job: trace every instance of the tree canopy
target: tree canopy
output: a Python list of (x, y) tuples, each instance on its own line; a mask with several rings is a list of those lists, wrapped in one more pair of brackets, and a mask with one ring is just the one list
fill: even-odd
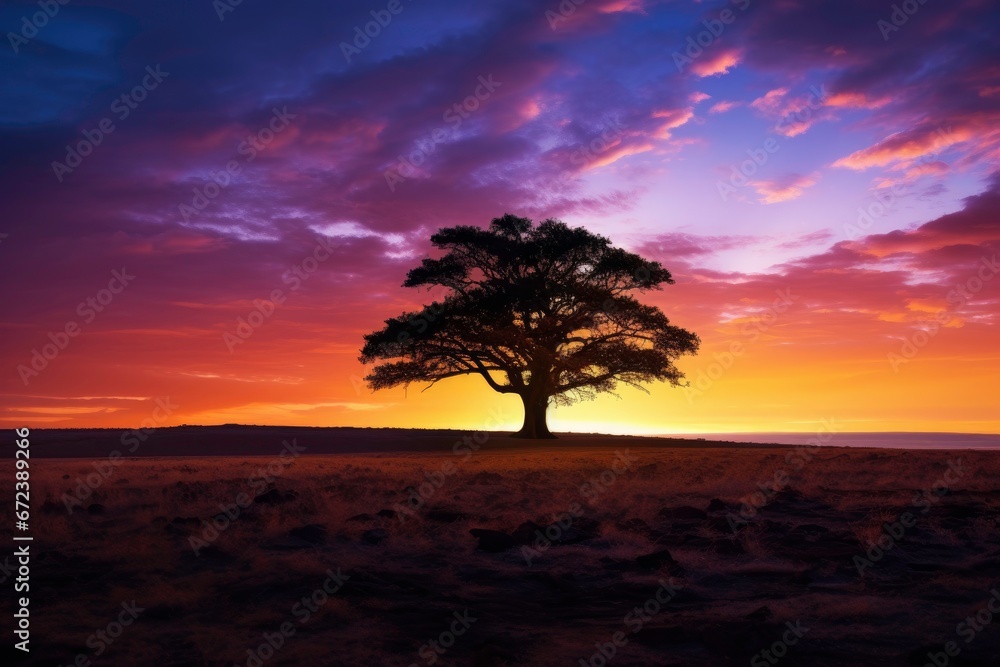
[(360, 359), (365, 364), (379, 362), (365, 378), (374, 390), (417, 382), (434, 382), (462, 375), (480, 375), (495, 392), (520, 395), (525, 409), (524, 425), (516, 435), (529, 438), (552, 437), (546, 422), (546, 408), (553, 403), (566, 404), (604, 392), (613, 392), (618, 382), (645, 390), (642, 384), (659, 381), (680, 385), (684, 375), (673, 365), (678, 356), (696, 353), (700, 341), (694, 333), (673, 325), (658, 307), (641, 304), (632, 294), (674, 283), (669, 272), (658, 263), (613, 246), (607, 238), (550, 218), (534, 226), (531, 220), (509, 214), (493, 219), (488, 229), (465, 225), (441, 229), (430, 240), (443, 254), (437, 258), (426, 258), (408, 273), (403, 287), (445, 287), (446, 296), (412, 312), (406, 312), (385, 321), (385, 327), (366, 336)]

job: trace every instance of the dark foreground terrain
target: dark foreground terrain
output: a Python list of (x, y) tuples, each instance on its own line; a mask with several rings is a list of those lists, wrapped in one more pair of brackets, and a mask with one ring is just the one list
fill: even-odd
[[(578, 436), (530, 447), (501, 435), (275, 429), (256, 430), (248, 457), (236, 437), (208, 439), (195, 428), (188, 434), (206, 456), (158, 457), (171, 430), (153, 434), (134, 458), (121, 446), (121, 432), (40, 432), (32, 443), (31, 658), (12, 650), (12, 549), (3, 549), (5, 663), (52, 665), (373, 665), (967, 665), (1000, 665), (1000, 613), (1000, 557), (1000, 453), (984, 451), (923, 451), (735, 446), (722, 443)], [(13, 518), (8, 507), (3, 522), (6, 544)], [(3, 475), (13, 480), (13, 463), (5, 455)]]

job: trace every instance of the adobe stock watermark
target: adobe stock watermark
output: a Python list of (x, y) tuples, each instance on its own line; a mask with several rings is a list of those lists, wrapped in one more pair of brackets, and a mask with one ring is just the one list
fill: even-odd
[[(853, 562), (860, 576), (864, 575), (865, 570), (872, 567), (881, 560), (902, 541), (909, 529), (913, 528), (920, 517), (909, 510), (900, 514), (895, 521), (884, 523), (879, 537), (869, 543), (864, 556), (854, 555)], [(963, 477), (968, 470), (959, 458), (953, 461), (948, 459), (948, 469), (930, 487), (919, 490), (915, 495), (911, 504), (912, 510), (919, 510), (920, 515), (926, 515), (932, 507), (938, 504), (943, 496), (948, 494), (951, 487)]]
[(626, 130), (620, 119), (612, 118), (601, 125), (599, 134), (584, 145), (575, 149), (570, 158), (570, 162), (576, 169), (566, 169), (560, 174), (560, 178), (568, 178), (586, 167), (612, 148), (618, 145)]
[(579, 667), (604, 667), (617, 655), (619, 650), (627, 645), (630, 640), (628, 634), (636, 635), (656, 616), (661, 613), (663, 609), (685, 587), (675, 582), (671, 576), (667, 581), (659, 580), (659, 587), (650, 598), (645, 601), (641, 606), (637, 606), (623, 617), (623, 623), (628, 631), (617, 631), (605, 642), (598, 641), (594, 645), (596, 650), (587, 658), (578, 658)]
[[(114, 619), (103, 628), (98, 629), (86, 639), (85, 645), (92, 650), (93, 657), (101, 657), (125, 631), (129, 627), (137, 620), (145, 608), (139, 607), (134, 599), (129, 602), (124, 601), (120, 604), (121, 610)], [(65, 667), (86, 667), (92, 663), (87, 653), (80, 653)]]
[(463, 123), (486, 102), (503, 83), (493, 79), (493, 74), (478, 77), (478, 84), (470, 95), (448, 107), (442, 115), (442, 119), (449, 127), (437, 127), (425, 138), (417, 141), (417, 148), (406, 155), (399, 155), (395, 164), (384, 171), (383, 175), (390, 191), (394, 192), (398, 184), (419, 173), (420, 168), (437, 149), (437, 144), (443, 143), (454, 137)]
[(790, 484), (790, 473), (800, 472), (808, 463), (812, 462), (821, 447), (829, 442), (840, 429), (833, 419), (824, 419), (821, 427), (816, 434), (804, 445), (797, 446), (787, 453), (784, 460), (791, 470), (777, 469), (770, 478), (756, 484), (756, 490), (746, 494), (739, 499), (740, 507), (738, 514), (727, 512), (727, 522), (734, 536), (757, 516), (759, 510), (772, 501), (778, 493)]
[[(93, 129), (84, 129), (81, 133), (82, 137), (74, 144), (67, 144), (64, 162), (53, 161), (51, 165), (57, 181), (61, 183), (66, 175), (70, 174), (83, 163), (84, 158), (92, 154), (96, 147), (103, 143), (106, 137), (117, 129), (112, 116), (104, 116)], [(150, 92), (156, 89), (171, 73), (162, 71), (159, 64), (154, 67), (150, 66), (145, 67), (146, 74), (139, 83), (130, 90), (117, 98), (110, 104), (109, 111), (120, 121), (125, 121), (138, 106), (148, 98)]]
[[(874, 225), (876, 220), (887, 214), (890, 209), (898, 202), (905, 193), (903, 184), (893, 181), (888, 187), (876, 190), (874, 197), (875, 201), (866, 206), (859, 206), (858, 211), (858, 217), (855, 224), (844, 224), (843, 229), (846, 237), (850, 240), (854, 240), (866, 234)], [(922, 156), (913, 163), (914, 168), (940, 161), (940, 153), (933, 152)], [(946, 137), (952, 133), (952, 126), (937, 128), (934, 133), (946, 141)]]
[[(972, 643), (978, 635), (994, 622), (995, 615), (1000, 615), (1000, 590), (992, 587), (989, 599), (975, 612), (956, 625), (955, 632), (967, 645)], [(952, 663), (952, 659), (958, 656), (962, 652), (962, 647), (957, 641), (949, 641), (944, 644), (941, 651), (931, 651), (927, 653), (928, 660), (923, 667), (947, 667)]]
[[(334, 572), (331, 568), (325, 572), (326, 578), (319, 587), (293, 604), (289, 613), (302, 625), (308, 622), (346, 583), (350, 579), (350, 575), (342, 574), (339, 566)], [(287, 641), (296, 634), (298, 628), (290, 621), (284, 621), (274, 631), (262, 633), (263, 642), (255, 647), (246, 650), (246, 660), (242, 663), (247, 667), (260, 667), (286, 645)], [(238, 663), (233, 667), (239, 667)]]
[(282, 276), (282, 284), (289, 286), (287, 293), (281, 288), (274, 288), (265, 299), (258, 298), (253, 300), (254, 306), (245, 317), (241, 316), (236, 318), (236, 324), (233, 332), (223, 331), (222, 340), (231, 354), (235, 351), (236, 347), (247, 340), (267, 321), (272, 317), (278, 306), (284, 304), (288, 296), (298, 291), (307, 280), (318, 270), (320, 265), (331, 257), (336, 247), (328, 237), (319, 237), (311, 253), (299, 262), (291, 266)]
[(243, 0), (213, 0), (212, 5), (221, 23), (225, 20), (226, 14), (233, 12), (236, 8), (242, 4)]
[(354, 27), (352, 42), (342, 41), (339, 46), (348, 64), (350, 64), (353, 57), (359, 54), (372, 43), (370, 42), (379, 36), (405, 8), (400, 0), (390, 0), (384, 9), (371, 10), (370, 14), (373, 20)]
[[(406, 518), (416, 516), (418, 511), (444, 486), (447, 479), (458, 473), (459, 466), (469, 461), (490, 439), (490, 431), (485, 428), (455, 441), (452, 447), (452, 455), (458, 458), (458, 462), (447, 460), (436, 469), (424, 471), (425, 481), (416, 486), (409, 485), (406, 489), (408, 496), (404, 502), (396, 502), (393, 508), (400, 523), (405, 522)], [(487, 428), (498, 426), (505, 421), (506, 413), (495, 407), (490, 413), (490, 420)]]
[(904, 339), (897, 352), (887, 353), (887, 359), (893, 371), (899, 373), (900, 367), (914, 359), (920, 350), (927, 346), (939, 332), (951, 319), (956, 311), (963, 307), (991, 281), (1000, 271), (1000, 265), (995, 254), (992, 258), (983, 257), (975, 274), (956, 286), (948, 293), (946, 300), (950, 307), (936, 312), (926, 329), (919, 329)]
[[(75, 507), (80, 507), (112, 475), (123, 460), (122, 450), (116, 449), (111, 451), (105, 461), (95, 461), (90, 464), (95, 470), (84, 477), (77, 477), (72, 493), (64, 492), (61, 497), (68, 514), (73, 514)], [(120, 443), (123, 448), (128, 447), (128, 453), (135, 453), (151, 434), (165, 422), (178, 410), (179, 406), (171, 402), (170, 397), (154, 399), (155, 407), (151, 416), (143, 420), (137, 429), (129, 429), (120, 436)]]
[(793, 623), (787, 620), (785, 624), (786, 629), (780, 639), (776, 640), (767, 648), (760, 651), (751, 658), (751, 667), (767, 667), (777, 664), (782, 658), (788, 654), (790, 648), (795, 646), (810, 629), (803, 626), (801, 620), (797, 620)]
[(545, 17), (551, 30), (556, 30), (560, 24), (568, 20), (570, 16), (576, 12), (578, 7), (586, 3), (588, 0), (561, 0), (555, 10), (550, 9), (545, 12)]
[(74, 319), (68, 320), (59, 331), (48, 333), (49, 342), (31, 350), (31, 358), (27, 364), (20, 364), (15, 368), (24, 385), (28, 386), (31, 379), (39, 376), (69, 345), (70, 341), (81, 333), (82, 326), (93, 322), (135, 278), (124, 267), (120, 270), (113, 270), (107, 288), (101, 289), (92, 296), (88, 297), (79, 303), (75, 312), (82, 320), (82, 324)]
[(909, 20), (928, 0), (905, 0), (901, 3), (891, 5), (892, 10), (888, 19), (881, 19), (876, 22), (876, 26), (883, 37), (883, 40), (887, 42), (892, 34), (900, 30)]
[[(434, 639), (428, 641), (419, 648), (418, 654), (427, 666), (436, 664), (441, 656), (454, 646), (458, 638), (464, 635), (479, 618), (471, 616), (470, 610), (467, 609), (460, 613), (456, 611), (452, 613), (453, 618), (447, 629), (443, 631)], [(413, 662), (408, 667), (420, 667), (420, 663)]]
[(193, 188), (193, 195), (189, 204), (179, 204), (178, 210), (185, 222), (191, 222), (193, 216), (206, 209), (211, 201), (218, 197), (221, 192), (228, 187), (242, 170), (244, 165), (249, 164), (275, 140), (276, 136), (284, 131), (298, 115), (287, 112), (287, 105), (280, 110), (276, 107), (272, 108), (272, 116), (266, 125), (254, 133), (249, 135), (237, 145), (236, 153), (244, 158), (242, 163), (236, 159), (231, 159), (226, 163), (225, 168), (210, 174), (211, 180), (204, 185)]
[(214, 542), (239, 519), (243, 512), (253, 504), (256, 499), (269, 491), (269, 487), (286, 468), (305, 451), (306, 447), (297, 445), (297, 441), (294, 437), (290, 442), (286, 440), (280, 453), (265, 466), (261, 466), (256, 472), (247, 478), (247, 484), (251, 488), (252, 496), (243, 491), (237, 495), (232, 504), (219, 504), (221, 512), (208, 520), (202, 520), (202, 529), (200, 535), (191, 535), (188, 539), (189, 544), (196, 556), (200, 556), (201, 550), (209, 546)]
[(21, 27), (19, 33), (8, 32), (7, 37), (14, 53), (18, 54), (21, 47), (28, 44), (59, 12), (62, 6), (68, 4), (70, 0), (40, 0), (36, 3), (41, 10), (29, 16), (22, 16)]
[[(521, 546), (521, 556), (530, 568), (534, 560), (542, 555), (562, 538), (564, 534), (572, 528), (573, 524), (585, 514), (584, 509), (578, 502), (572, 502), (566, 511), (552, 516), (552, 523), (544, 527), (535, 530), (533, 542)], [(617, 451), (610, 466), (597, 475), (583, 482), (577, 491), (588, 507), (597, 502), (599, 498), (610, 490), (627, 472), (631, 472), (634, 465), (640, 460), (627, 450)]]
[[(683, 73), (684, 67), (692, 65), (694, 61), (702, 57), (708, 48), (712, 46), (721, 36), (729, 25), (734, 23), (738, 14), (728, 7), (721, 10), (717, 19), (706, 19), (701, 22), (705, 29), (687, 37), (684, 53), (674, 50), (672, 57), (678, 72)], [(741, 12), (747, 11), (752, 0), (731, 0), (731, 4), (735, 5)]]
[(765, 311), (756, 315), (753, 320), (744, 324), (740, 329), (741, 335), (747, 337), (746, 341), (732, 340), (727, 351), (713, 353), (714, 361), (705, 368), (699, 369), (693, 381), (685, 387), (685, 395), (690, 405), (709, 389), (735, 364), (736, 360), (745, 354), (749, 345), (755, 342), (774, 325), (795, 301), (797, 297), (792, 294), (790, 288), (776, 291), (777, 296)]
[[(723, 202), (728, 201), (729, 196), (741, 188), (752, 184), (750, 179), (761, 168), (769, 162), (770, 158), (780, 150), (781, 145), (775, 137), (767, 137), (758, 147), (747, 149), (748, 159), (731, 166), (729, 178), (725, 181), (719, 179), (716, 183), (716, 188)], [(816, 110), (824, 105), (826, 98), (826, 92), (822, 86), (813, 86), (809, 89), (808, 102), (803, 108), (788, 112), (780, 118), (774, 129), (782, 136), (786, 136), (783, 128), (790, 123), (803, 123), (808, 121)]]

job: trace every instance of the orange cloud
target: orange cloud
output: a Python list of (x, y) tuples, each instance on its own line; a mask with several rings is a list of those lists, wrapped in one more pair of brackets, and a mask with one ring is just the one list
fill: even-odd
[(859, 92), (843, 92), (830, 95), (825, 100), (826, 105), (835, 108), (851, 108), (876, 109), (886, 105), (892, 100), (888, 97), (870, 98), (866, 94)]
[(666, 139), (671, 137), (671, 130), (684, 125), (694, 116), (693, 110), (689, 108), (684, 109), (657, 111), (652, 114), (654, 118), (663, 118), (667, 119), (663, 124), (658, 127), (654, 134), (655, 138)]
[(795, 175), (789, 178), (769, 181), (756, 181), (749, 183), (762, 197), (761, 202), (765, 204), (773, 204), (798, 198), (807, 189), (818, 182), (819, 174), (810, 175)]
[(588, 165), (588, 169), (592, 169), (602, 167), (613, 163), (625, 157), (646, 152), (651, 150), (655, 147), (647, 142), (641, 144), (625, 145), (621, 146), (616, 149), (607, 151), (599, 156), (593, 162)]
[(918, 158), (939, 153), (951, 146), (969, 141), (975, 135), (970, 127), (953, 128), (940, 128), (922, 128), (918, 130), (895, 133), (875, 145), (855, 152), (834, 162), (832, 166), (860, 170), (864, 170), (872, 167), (883, 166), (896, 162)]
[(781, 109), (783, 102), (789, 91), (788, 88), (783, 88), (772, 89), (764, 95), (751, 102), (750, 106), (755, 109), (769, 113), (776, 113)]
[(723, 75), (742, 61), (740, 51), (732, 50), (725, 50), (711, 57), (707, 57), (694, 63), (691, 68), (694, 73), (700, 77), (706, 77), (714, 75)]

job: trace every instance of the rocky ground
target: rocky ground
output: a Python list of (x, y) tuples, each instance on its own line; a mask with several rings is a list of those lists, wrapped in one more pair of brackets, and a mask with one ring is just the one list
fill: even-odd
[[(484, 436), (444, 442), (438, 451), (315, 456), (278, 446), (273, 456), (120, 459), (39, 459), (33, 463), (32, 652), (28, 661), (5, 645), (4, 651), (20, 664), (71, 665), (603, 665), (1000, 665), (1000, 658), (1000, 606), (1000, 455), (988, 452), (641, 446), (625, 438), (518, 449), (504, 436)], [(10, 619), (10, 595), (4, 595), (3, 617)]]

